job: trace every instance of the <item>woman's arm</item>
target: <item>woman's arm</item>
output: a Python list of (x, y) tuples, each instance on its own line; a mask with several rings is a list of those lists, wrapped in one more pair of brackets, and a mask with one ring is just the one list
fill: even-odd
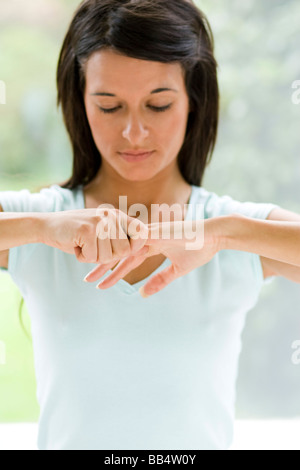
[(133, 239), (129, 237), (124, 227), (128, 226), (138, 232), (148, 231), (145, 225), (120, 211), (108, 209), (103, 210), (95, 209), (84, 209), (71, 211), (22, 213), (0, 212), (0, 252), (4, 252), (14, 247), (29, 244), (42, 243), (70, 254), (75, 254), (79, 262), (89, 263), (111, 262), (139, 252), (145, 253), (144, 246), (147, 238)]
[(220, 244), (223, 249), (243, 251), (257, 254), (263, 257), (300, 268), (300, 222), (292, 221), (285, 221), (263, 220), (246, 217), (240, 214), (234, 214), (220, 218), (219, 222), (218, 233), (221, 240)]
[(5, 251), (11, 248), (32, 243), (39, 243), (41, 240), (42, 232), (41, 213), (8, 213), (1, 211), (0, 216), (0, 251)]
[[(300, 271), (297, 266), (285, 263), (280, 262), (272, 259), (261, 257), (261, 262), (265, 279), (271, 276), (281, 276), (296, 283), (300, 283)], [(286, 210), (282, 208), (277, 208), (272, 210), (266, 220), (300, 222), (300, 214)]]
[[(0, 268), (4, 268), (8, 269), (8, 260), (9, 250), (4, 250), (6, 251), (0, 251)], [(0, 206), (0, 212), (3, 212), (3, 209), (1, 205)]]
[[(296, 269), (298, 274), (297, 283), (300, 276), (300, 222), (262, 220), (253, 218), (249, 218), (239, 214), (226, 215), (200, 221), (176, 222), (167, 223), (170, 227), (170, 237), (166, 239), (162, 236), (162, 224), (148, 224), (149, 237), (146, 243), (150, 251), (144, 255), (129, 257), (121, 262), (114, 270), (98, 287), (102, 289), (110, 288), (131, 271), (143, 263), (146, 258), (155, 254), (162, 253), (171, 260), (172, 265), (157, 274), (153, 275), (145, 284), (140, 292), (143, 297), (148, 297), (160, 291), (176, 279), (209, 262), (221, 250), (234, 250), (255, 253), (266, 259), (271, 259), (283, 266), (290, 266), (290, 271), (294, 271), (292, 276), (296, 277)], [(176, 231), (185, 232), (181, 226), (192, 226), (191, 232), (196, 233), (201, 242), (202, 227), (204, 236), (202, 246), (188, 252), (186, 246), (188, 239), (184, 237), (175, 237)], [(89, 273), (86, 278), (87, 282), (94, 282), (104, 275), (113, 266), (103, 263)]]

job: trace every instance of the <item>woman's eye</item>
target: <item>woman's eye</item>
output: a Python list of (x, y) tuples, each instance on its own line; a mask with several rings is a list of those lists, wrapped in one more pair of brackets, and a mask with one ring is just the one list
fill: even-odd
[(168, 105), (165, 105), (167, 106), (161, 107), (149, 106), (149, 108), (156, 112), (164, 112), (170, 109), (172, 105), (172, 104)]
[(108, 109), (99, 107), (100, 111), (102, 111), (102, 112), (107, 114), (116, 112), (119, 108), (114, 108)]
[[(150, 106), (149, 104), (149, 108), (153, 110), (155, 112), (164, 112), (171, 108), (172, 104), (162, 107), (160, 107)], [(99, 108), (102, 112), (107, 114), (111, 113), (115, 113), (120, 107), (107, 109), (108, 108), (103, 108), (99, 107)]]

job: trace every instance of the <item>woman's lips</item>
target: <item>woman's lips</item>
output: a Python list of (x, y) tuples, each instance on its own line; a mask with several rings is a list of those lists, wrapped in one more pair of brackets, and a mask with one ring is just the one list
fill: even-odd
[(137, 155), (126, 153), (121, 153), (120, 156), (125, 160), (128, 162), (137, 162), (142, 161), (150, 157), (154, 152), (153, 150), (152, 152), (142, 153)]

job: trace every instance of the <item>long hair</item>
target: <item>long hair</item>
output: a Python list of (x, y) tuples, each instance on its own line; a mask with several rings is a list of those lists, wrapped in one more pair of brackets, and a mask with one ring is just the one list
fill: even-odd
[(86, 185), (93, 180), (101, 167), (102, 157), (94, 142), (86, 114), (84, 102), (85, 78), (85, 66), (92, 53), (105, 49), (109, 49), (132, 58), (165, 63), (179, 62), (185, 70), (185, 85), (189, 98), (191, 111), (189, 115), (184, 143), (177, 157), (179, 170), (188, 184), (201, 186), (205, 169), (211, 160), (217, 137), (219, 114), (219, 91), (217, 75), (217, 63), (214, 56), (214, 42), (212, 30), (204, 13), (190, 0), (84, 0), (76, 10), (62, 45), (57, 68), (57, 107), (61, 105), (64, 122), (73, 148), (73, 165), (72, 176), (65, 182), (60, 184), (62, 188), (73, 189), (80, 185)]

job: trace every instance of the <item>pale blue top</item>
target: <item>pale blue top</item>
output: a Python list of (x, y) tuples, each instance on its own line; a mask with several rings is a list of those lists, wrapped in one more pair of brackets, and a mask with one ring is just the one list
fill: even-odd
[[(132, 286), (123, 280), (108, 290), (95, 290), (96, 284), (83, 283), (84, 276), (96, 265), (78, 263), (75, 256), (42, 244), (32, 244), (10, 249), (8, 271), (25, 299), (31, 319), (38, 401), (40, 406), (38, 449), (171, 450), (227, 449), (232, 443), (235, 400), (235, 389), (242, 334), (247, 313), (256, 305), (262, 286), (274, 278), (264, 281), (260, 257), (255, 254), (232, 250), (222, 250), (208, 263), (173, 282), (160, 292), (147, 299), (142, 298), (138, 290), (147, 280), (142, 281)], [(83, 187), (71, 191), (54, 185), (33, 195), (28, 190), (0, 192), (0, 202), (5, 212), (46, 212), (84, 209)], [(235, 201), (227, 195), (222, 197), (193, 185), (186, 221), (194, 218), (196, 204), (204, 204), (204, 218), (237, 213), (264, 220), (277, 205)], [(155, 273), (172, 264), (167, 258)]]

